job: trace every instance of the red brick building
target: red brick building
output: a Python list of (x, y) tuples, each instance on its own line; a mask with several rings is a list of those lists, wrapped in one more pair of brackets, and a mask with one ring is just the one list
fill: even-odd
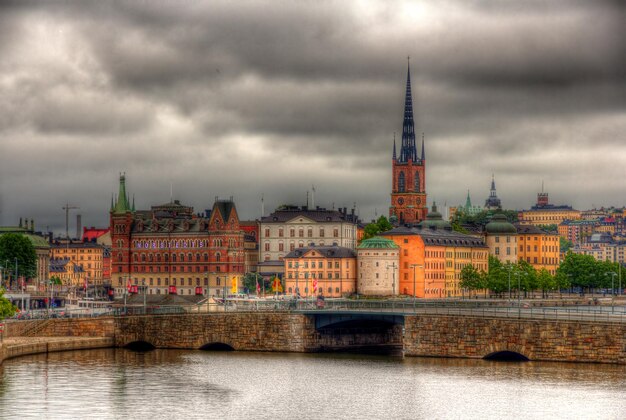
[(244, 273), (244, 234), (239, 225), (239, 220), (234, 202), (230, 200), (216, 200), (211, 210), (206, 210), (204, 214), (195, 214), (192, 207), (185, 206), (176, 201), (153, 207), (149, 210), (137, 211), (130, 206), (125, 186), (125, 176), (121, 175), (117, 200), (110, 212), (110, 225), (112, 241), (111, 259), (112, 263), (112, 284), (118, 296), (127, 289), (141, 291), (144, 287), (148, 294), (221, 295), (231, 289), (232, 277), (241, 277)]
[(418, 157), (415, 135), (410, 78), (410, 69), (407, 69), (407, 78), (403, 127), (402, 142), (399, 157), (396, 152), (396, 146), (394, 138), (392, 165), (393, 176), (392, 183), (391, 204), (389, 215), (395, 222), (401, 225), (418, 223), (426, 218), (427, 212), (427, 199), (425, 187), (425, 171), (426, 165), (424, 145), (424, 140), (422, 136), (422, 145), (421, 156)]

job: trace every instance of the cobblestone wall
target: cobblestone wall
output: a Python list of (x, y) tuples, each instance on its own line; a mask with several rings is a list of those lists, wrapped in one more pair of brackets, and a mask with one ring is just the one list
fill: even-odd
[(626, 364), (626, 326), (618, 323), (588, 323), (577, 321), (523, 320), (495, 319), (461, 316), (405, 316), (404, 352), (406, 356), (424, 356), (481, 358), (500, 351), (512, 351), (521, 354), (532, 360), (615, 363)]

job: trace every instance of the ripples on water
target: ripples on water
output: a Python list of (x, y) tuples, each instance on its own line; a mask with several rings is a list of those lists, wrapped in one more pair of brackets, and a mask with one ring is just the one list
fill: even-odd
[(400, 358), (376, 356), (217, 352), (163, 350), (141, 353), (120, 349), (104, 349), (31, 356), (5, 361), (0, 368), (0, 418), (101, 419), (141, 418), (146, 419), (196, 418), (233, 419), (444, 419), (503, 419), (507, 418), (626, 419), (626, 366), (552, 363), (510, 363), (452, 359)]

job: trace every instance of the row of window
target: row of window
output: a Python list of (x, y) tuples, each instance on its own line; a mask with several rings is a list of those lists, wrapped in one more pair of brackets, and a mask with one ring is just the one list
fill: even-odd
[[(170, 254), (166, 253), (162, 255), (158, 253), (157, 254), (147, 253), (140, 253), (142, 254), (133, 253), (133, 262), (161, 262), (163, 258), (163, 262), (170, 262)], [(171, 254), (171, 262), (194, 262), (209, 261), (209, 254), (207, 253), (202, 254), (198, 253), (195, 254), (195, 261), (194, 256), (191, 252), (187, 254), (181, 253), (179, 254)], [(221, 253), (217, 252), (215, 255), (215, 261), (218, 262), (221, 260)]]
[[(297, 237), (304, 238), (305, 228), (299, 228), (297, 233), (298, 233)], [(318, 237), (325, 237), (325, 228), (320, 227), (318, 233)], [(285, 232), (284, 228), (278, 228), (278, 237), (285, 237)], [(306, 233), (307, 233), (307, 237), (312, 238), (313, 236), (313, 228), (307, 228)], [(294, 227), (289, 230), (289, 237), (296, 237), (296, 231)], [(267, 238), (271, 237), (271, 232), (270, 228), (265, 228), (265, 237)], [(333, 232), (333, 237), (338, 238), (339, 236), (339, 229), (334, 227)]]
[[(289, 279), (300, 278), (308, 279), (309, 278), (316, 279), (314, 278), (323, 279), (324, 277), (323, 272), (306, 272), (302, 273), (296, 272), (290, 272), (289, 271), (288, 276)], [(326, 278), (331, 280), (334, 276), (335, 279), (339, 279), (339, 272), (335, 272), (333, 277), (333, 273), (329, 272), (328, 271)]]
[[(193, 248), (207, 248), (210, 241), (203, 239), (179, 239), (177, 240), (134, 240), (132, 243), (133, 247), (140, 249), (164, 249)], [(212, 247), (223, 247), (226, 242), (232, 248), (239, 246), (239, 242), (235, 239), (228, 239), (228, 241), (221, 238), (216, 238), (212, 240)], [(119, 239), (118, 242), (118, 247), (123, 247), (123, 240)]]
[[(134, 265), (132, 272), (148, 272), (153, 273), (168, 272), (170, 271), (168, 266), (164, 266), (162, 270), (160, 266), (138, 266)], [(209, 271), (207, 266), (200, 267), (202, 266), (187, 266), (185, 270), (185, 266), (177, 268), (176, 266), (171, 266), (171, 272), (207, 272)], [(219, 272), (223, 271), (222, 266), (218, 265), (216, 266), (212, 266), (212, 271)]]
[[(305, 268), (303, 269), (310, 268), (316, 268), (316, 263), (318, 268), (323, 268), (325, 262), (321, 261), (304, 261), (301, 263), (298, 261), (292, 262), (294, 261), (288, 261), (288, 268)], [(333, 268), (333, 264), (336, 269), (340, 268), (340, 263), (337, 259), (337, 261), (327, 261), (327, 268)], [(349, 262), (346, 262), (346, 268), (350, 267), (349, 266)]]

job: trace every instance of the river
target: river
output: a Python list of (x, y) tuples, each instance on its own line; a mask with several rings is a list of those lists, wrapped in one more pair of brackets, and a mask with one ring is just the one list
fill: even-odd
[(626, 417), (626, 366), (528, 362), (522, 363), (451, 359), (409, 358), (336, 354), (306, 354), (215, 352), (162, 350), (140, 353), (122, 349), (104, 349), (36, 355), (7, 360), (0, 367), (0, 418), (99, 419), (186, 419), (191, 418), (236, 419), (540, 419), (552, 418), (573, 419), (622, 419)]

